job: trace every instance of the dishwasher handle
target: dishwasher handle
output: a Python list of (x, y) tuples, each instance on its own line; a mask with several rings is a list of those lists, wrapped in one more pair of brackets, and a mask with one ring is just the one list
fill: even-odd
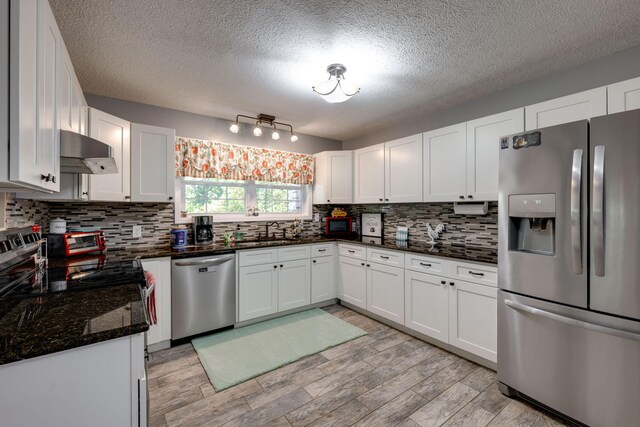
[(203, 265), (212, 266), (216, 266), (233, 260), (233, 255), (228, 257), (210, 258), (198, 260), (179, 262), (175, 262), (175, 266), (183, 267), (196, 266), (205, 266)]

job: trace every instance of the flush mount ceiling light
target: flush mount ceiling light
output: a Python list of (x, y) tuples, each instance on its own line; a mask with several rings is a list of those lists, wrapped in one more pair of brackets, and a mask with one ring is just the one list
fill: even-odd
[(322, 82), (312, 87), (313, 91), (326, 101), (330, 103), (338, 103), (343, 102), (349, 99), (360, 91), (360, 88), (356, 85), (345, 80), (344, 75), (346, 68), (343, 64), (332, 64), (327, 67), (327, 71), (330, 75), (328, 80)]
[(275, 116), (264, 114), (258, 114), (257, 117), (242, 115), (237, 115), (234, 123), (230, 127), (230, 132), (238, 134), (240, 129), (239, 124), (240, 117), (256, 121), (253, 130), (253, 135), (257, 137), (262, 136), (262, 125), (267, 125), (273, 129), (271, 136), (273, 140), (278, 140), (280, 136), (276, 126), (277, 125), (285, 126), (290, 128), (290, 139), (292, 143), (298, 141), (298, 136), (294, 134), (293, 127), (289, 124), (275, 121)]

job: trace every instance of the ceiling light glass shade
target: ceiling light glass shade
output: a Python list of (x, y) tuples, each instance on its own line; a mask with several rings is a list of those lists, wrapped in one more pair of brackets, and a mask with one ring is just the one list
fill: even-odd
[(257, 124), (256, 126), (253, 130), (253, 135), (257, 137), (261, 136), (262, 135), (262, 131), (260, 127)]
[(237, 123), (235, 123), (230, 126), (230, 131), (237, 134), (239, 131), (239, 127)]
[(273, 140), (277, 140), (281, 137), (280, 136), (278, 132), (274, 130), (272, 134), (272, 138)]
[(298, 141), (298, 136), (294, 134), (292, 134), (290, 138), (291, 142), (295, 142)]
[(328, 66), (327, 71), (330, 75), (329, 79), (316, 85), (312, 89), (316, 94), (329, 103), (338, 103), (343, 102), (349, 99), (361, 90), (354, 84), (345, 80), (344, 75), (346, 68), (341, 64), (332, 64)]

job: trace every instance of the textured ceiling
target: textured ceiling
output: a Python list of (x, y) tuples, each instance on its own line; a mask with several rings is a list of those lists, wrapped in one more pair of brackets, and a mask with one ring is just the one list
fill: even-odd
[[(353, 138), (399, 122), (445, 108), (633, 46), (640, 45), (640, 9), (638, 0), (490, 0), (304, 1), (280, 0), (267, 1), (191, 0), (50, 0), (82, 87), (85, 92), (229, 119), (238, 114), (266, 113), (293, 124), (298, 132), (343, 140)], [(311, 86), (326, 78), (326, 65), (340, 61), (348, 67), (346, 77), (361, 86), (361, 93), (343, 104), (327, 104), (312, 93)]]

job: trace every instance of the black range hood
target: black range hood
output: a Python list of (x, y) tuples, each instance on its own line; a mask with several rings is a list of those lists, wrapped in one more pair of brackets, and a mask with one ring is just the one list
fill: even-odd
[(72, 131), (60, 130), (60, 171), (64, 173), (93, 174), (113, 174), (118, 173), (117, 166), (115, 160), (112, 156), (112, 149), (109, 145), (90, 137)]

